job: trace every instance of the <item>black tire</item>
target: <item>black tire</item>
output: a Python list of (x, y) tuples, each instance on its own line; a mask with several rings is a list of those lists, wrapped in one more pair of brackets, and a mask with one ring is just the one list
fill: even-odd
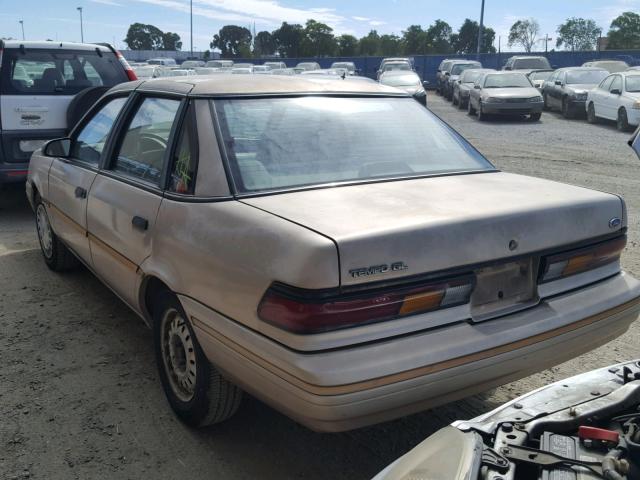
[(40, 197), (37, 194), (35, 199), (36, 227), (39, 242), (44, 260), (48, 268), (54, 271), (59, 272), (71, 270), (79, 266), (80, 262), (74, 255), (62, 242), (54, 232), (50, 224), (48, 212), (46, 206)]
[(467, 106), (464, 101), (460, 98), (458, 101), (457, 105), (458, 109), (462, 110), (466, 108)]
[(459, 100), (456, 98), (455, 93), (452, 97), (452, 104), (453, 106), (457, 106), (459, 104)]
[(480, 101), (479, 106), (479, 107), (477, 111), (477, 116), (479, 121), (486, 121), (487, 119), (487, 114), (483, 112), (482, 104)]
[[(157, 364), (163, 389), (170, 405), (177, 416), (188, 425), (195, 427), (202, 427), (222, 422), (232, 416), (239, 408), (242, 398), (242, 390), (224, 378), (208, 360), (202, 350), (178, 298), (170, 292), (164, 291), (155, 296), (153, 301), (154, 345)], [(181, 369), (185, 372), (181, 378), (177, 378), (177, 372)], [(192, 392), (184, 390), (180, 386), (192, 388)], [(172, 352), (179, 352), (182, 347), (182, 354), (173, 355)], [(185, 358), (179, 359), (183, 353)], [(172, 350), (171, 345), (175, 345)]]
[(551, 108), (548, 102), (548, 97), (546, 93), (543, 96), (543, 109), (547, 111), (551, 110)]
[(535, 122), (540, 120), (541, 116), (541, 112), (533, 112), (535, 113), (531, 113), (529, 117), (530, 121)]
[(573, 119), (574, 117), (574, 111), (572, 107), (571, 107), (569, 103), (568, 98), (564, 97), (562, 103), (562, 114), (564, 118), (569, 119)]
[(474, 115), (476, 114), (476, 110), (472, 107), (472, 105), (470, 98), (467, 103), (467, 112), (469, 116)]
[(81, 91), (74, 96), (67, 108), (66, 116), (68, 132), (80, 121), (80, 120), (94, 104), (110, 87), (90, 87)]
[(599, 123), (598, 122), (598, 118), (595, 113), (595, 108), (593, 102), (590, 102), (587, 108), (587, 119), (588, 123), (593, 124)]
[(623, 107), (619, 109), (617, 119), (617, 127), (619, 131), (626, 132), (633, 130), (633, 128), (629, 125), (628, 120), (626, 109)]

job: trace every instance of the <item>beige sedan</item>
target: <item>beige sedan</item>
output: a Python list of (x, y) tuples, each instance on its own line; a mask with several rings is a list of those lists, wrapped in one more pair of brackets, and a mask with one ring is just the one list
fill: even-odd
[(625, 245), (627, 214), (619, 196), (498, 171), (466, 141), (403, 91), (370, 83), (279, 76), (191, 77), (125, 83), (108, 91), (65, 139), (50, 142), (32, 156), (26, 190), (35, 213), (44, 262), (53, 270), (62, 271), (83, 263), (152, 327), (161, 381), (171, 407), (188, 424), (200, 426), (225, 420), (238, 408), (243, 389), (312, 429), (340, 431), (388, 420), (497, 386), (567, 360), (619, 336), (640, 312), (640, 283), (620, 269), (620, 254)]

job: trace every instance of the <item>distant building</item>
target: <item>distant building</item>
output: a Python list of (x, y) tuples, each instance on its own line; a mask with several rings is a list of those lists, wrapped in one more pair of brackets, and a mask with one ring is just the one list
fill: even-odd
[(607, 49), (608, 43), (608, 37), (604, 36), (606, 37), (598, 37), (597, 42), (597, 49), (598, 51), (605, 50)]

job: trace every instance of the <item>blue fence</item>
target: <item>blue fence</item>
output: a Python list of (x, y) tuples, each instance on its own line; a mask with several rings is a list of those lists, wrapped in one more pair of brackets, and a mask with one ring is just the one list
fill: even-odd
[[(543, 53), (530, 53), (506, 52), (491, 54), (481, 54), (480, 59), (484, 67), (490, 68), (501, 69), (509, 57), (515, 55), (546, 55), (554, 69), (571, 66), (579, 66), (588, 61), (596, 59), (616, 59), (623, 60), (632, 65), (640, 65), (640, 50), (624, 51), (605, 50), (600, 52), (594, 51), (588, 51), (572, 52), (566, 51)], [(304, 61), (314, 61), (319, 63), (322, 68), (329, 68), (332, 63), (338, 61), (349, 61), (354, 62), (361, 75), (376, 78), (377, 69), (384, 57), (334, 57), (330, 58), (278, 58), (273, 60), (285, 62), (288, 67), (293, 67), (298, 63)], [(413, 56), (415, 70), (423, 79), (434, 83), (436, 71), (442, 60), (446, 58), (477, 59), (475, 54), (469, 55), (435, 55)], [(246, 62), (260, 64), (269, 59), (233, 59), (237, 62)]]

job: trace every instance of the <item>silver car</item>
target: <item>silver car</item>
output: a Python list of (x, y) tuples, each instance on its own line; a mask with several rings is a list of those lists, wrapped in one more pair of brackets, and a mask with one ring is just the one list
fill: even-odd
[(237, 410), (244, 390), (310, 428), (323, 431), (347, 430), (402, 416), (500, 385), (572, 358), (622, 334), (640, 313), (640, 283), (620, 269), (620, 255), (626, 243), (627, 214), (620, 196), (499, 171), (449, 126), (403, 91), (369, 82), (281, 76), (239, 76), (232, 82), (222, 75), (130, 82), (111, 89), (88, 112), (67, 138), (52, 141), (32, 156), (25, 192), (34, 209), (44, 262), (57, 272), (83, 263), (151, 327), (161, 382), (171, 407), (187, 424), (200, 426), (223, 421)]
[(442, 91), (444, 98), (451, 101), (453, 98), (453, 94), (454, 86), (459, 79), (461, 74), (468, 69), (482, 69), (482, 63), (475, 61), (462, 60), (453, 62), (449, 71), (445, 75), (446, 77), (444, 81)]
[(495, 71), (494, 69), (480, 69), (468, 69), (464, 71), (456, 81), (453, 86), (452, 103), (460, 109), (467, 108), (470, 92), (474, 87), (475, 82), (485, 73)]
[(526, 74), (519, 72), (502, 71), (485, 73), (478, 78), (474, 84), (474, 88), (470, 92), (467, 112), (471, 115), (477, 115), (479, 120), (485, 120), (487, 116), (492, 114), (511, 115), (528, 115), (533, 122), (540, 119), (543, 106), (543, 99), (538, 91), (531, 83)]

